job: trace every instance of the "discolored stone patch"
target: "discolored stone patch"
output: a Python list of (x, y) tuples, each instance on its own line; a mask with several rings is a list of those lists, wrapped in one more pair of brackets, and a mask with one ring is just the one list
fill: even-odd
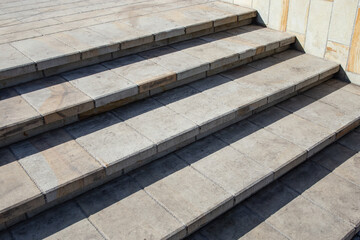
[(44, 117), (46, 124), (64, 119), (66, 117), (70, 117), (94, 108), (93, 100), (89, 97), (59, 76), (37, 80), (32, 82), (17, 86), (16, 89), (21, 95), (25, 99)]
[(18, 162), (15, 157), (8, 148), (0, 149), (0, 219), (0, 223), (10, 220), (28, 211), (40, 206), (45, 203), (44, 197), (43, 196), (38, 188), (31, 179)]
[(80, 60), (80, 53), (76, 50), (57, 40), (49, 36), (40, 36), (42, 37), (32, 38), (11, 43), (11, 45), (20, 51), (29, 58), (36, 62), (38, 70), (42, 70), (48, 68), (57, 66), (62, 65)]
[(63, 77), (67, 80), (73, 85), (84, 93), (91, 97), (95, 102), (95, 107), (100, 107), (119, 100), (132, 96), (136, 95), (138, 92), (138, 86), (132, 82), (117, 74), (109, 70), (101, 65), (100, 64), (87, 67), (83, 68), (62, 74)]
[(36, 239), (70, 239), (76, 236), (76, 238), (85, 240), (87, 239), (100, 240), (104, 239), (98, 231), (90, 222), (82, 212), (75, 202), (71, 201), (47, 211), (26, 222), (20, 224), (11, 230), (15, 240)]
[(148, 238), (159, 239), (164, 239), (171, 236), (179, 238), (184, 237), (186, 232), (184, 226), (177, 219), (161, 206), (143, 190), (138, 185), (134, 180), (128, 177), (122, 177), (98, 189), (93, 190), (84, 196), (77, 199), (77, 201), (88, 217), (91, 222), (109, 239), (144, 239)]
[(196, 171), (187, 165), (185, 162), (174, 155), (169, 155), (138, 170), (132, 174), (132, 175), (151, 196), (165, 206), (173, 215), (188, 226), (188, 234), (196, 230), (206, 223), (227, 210), (233, 205), (233, 200), (231, 195)]
[(152, 61), (144, 59), (138, 55), (130, 55), (132, 56), (125, 57), (115, 60), (108, 62), (103, 63), (104, 66), (110, 69), (116, 73), (124, 77), (134, 83), (138, 85), (139, 89), (139, 93), (147, 91), (151, 89), (159, 87), (176, 81), (176, 76), (175, 72), (168, 70)]
[(55, 200), (81, 189), (90, 184), (101, 179), (104, 175), (103, 167), (77, 143), (73, 139), (65, 130), (60, 129), (37, 136), (28, 140), (11, 145), (11, 149), (19, 160), (18, 161), (31, 178), (46, 196), (48, 202)]
[(43, 125), (43, 120), (41, 115), (21, 96), (12, 88), (8, 88), (6, 89), (0, 90), (0, 102), (1, 100), (0, 109), (0, 138), (24, 132), (24, 131)]

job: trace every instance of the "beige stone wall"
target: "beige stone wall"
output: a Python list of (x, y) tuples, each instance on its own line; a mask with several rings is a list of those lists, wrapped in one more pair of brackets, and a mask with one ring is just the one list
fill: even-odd
[(258, 22), (271, 28), (292, 33), (296, 35), (298, 40), (298, 47), (310, 54), (321, 57), (340, 63), (343, 69), (341, 77), (347, 78), (354, 83), (360, 84), (360, 0), (223, 0), (243, 6), (255, 8), (259, 13)]

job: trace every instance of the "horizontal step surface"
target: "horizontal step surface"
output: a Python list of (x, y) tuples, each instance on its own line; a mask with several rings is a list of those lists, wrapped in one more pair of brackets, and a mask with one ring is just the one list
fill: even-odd
[[(297, 93), (309, 85), (323, 81), (320, 77), (331, 75), (338, 66), (315, 57), (293, 51), (288, 51), (254, 63), (255, 67), (245, 66), (180, 87), (162, 93), (155, 96), (79, 122), (11, 145), (3, 149), (4, 155), (0, 169), (5, 173), (0, 175), (4, 180), (2, 192), (1, 221), (9, 222), (10, 219), (41, 206), (52, 204), (85, 189), (93, 187), (111, 178), (140, 166), (244, 118), (259, 110)], [(319, 138), (315, 148), (312, 141), (297, 142), (311, 154), (326, 143)], [(337, 102), (345, 96), (351, 96), (354, 104), (360, 103), (358, 95), (330, 86), (338, 93)], [(28, 178), (19, 178), (9, 169), (15, 167)], [(310, 131), (310, 134), (321, 134), (328, 137), (329, 131), (324, 129), (320, 132)], [(257, 90), (256, 84), (261, 83), (269, 87)], [(278, 69), (288, 68), (286, 75)], [(277, 110), (278, 117), (282, 117), (283, 111)], [(295, 118), (296, 123), (301, 125), (301, 119)], [(11, 191), (16, 186), (23, 190)], [(315, 93), (313, 97), (321, 95), (323, 92)], [(298, 75), (303, 72), (302, 80)], [(302, 67), (300, 63), (308, 63)], [(295, 78), (289, 78), (292, 74)]]
[[(68, 22), (70, 16), (60, 18), (56, 20), (50, 17), (47, 21), (48, 26), (36, 30), (36, 25), (47, 25), (39, 19), (37, 23), (33, 25), (29, 23), (19, 26), (23, 31), (16, 30), (18, 23), (13, 26), (0, 27), (0, 49), (1, 53), (0, 60), (0, 87), (12, 86), (15, 84), (46, 76), (52, 75), (54, 71), (59, 72), (65, 69), (83, 65), (89, 65), (140, 50), (166, 44), (171, 40), (191, 38), (194, 34), (221, 30), (223, 28), (235, 27), (245, 20), (250, 20), (256, 16), (255, 10), (232, 5), (218, 1), (196, 0), (174, 1), (170, 0), (156, 0), (147, 3), (143, 1), (124, 1), (129, 3), (127, 4), (122, 1), (116, 4), (123, 6), (112, 9), (114, 15), (98, 16), (94, 13), (89, 15), (84, 21), (72, 16), (72, 21)], [(32, 30), (37, 35), (29, 37), (25, 34)], [(85, 14), (79, 11), (78, 17)], [(15, 39), (11, 38), (11, 34), (16, 35)], [(8, 34), (2, 35), (7, 32), (13, 32)], [(107, 4), (102, 3), (103, 7)], [(1, 14), (0, 18), (5, 16)]]
[[(360, 189), (358, 173), (359, 169), (357, 162), (359, 153), (349, 148), (358, 148), (359, 133), (355, 132), (340, 140), (340, 144), (335, 144), (319, 153), (315, 154), (334, 142), (338, 133), (353, 130), (359, 123), (360, 113), (355, 117), (349, 115), (346, 123), (339, 119), (332, 120), (342, 122), (336, 130), (333, 125), (323, 120), (330, 117), (319, 112), (316, 103), (328, 108), (329, 114), (340, 115), (345, 112), (346, 99), (359, 97), (355, 85), (346, 85), (344, 89), (333, 87), (340, 82), (333, 80), (294, 97), (298, 98), (319, 92), (311, 97), (312, 101), (300, 106), (292, 98), (276, 106), (267, 109), (211, 135), (197, 141), (160, 159), (120, 177), (115, 180), (11, 228), (13, 239), (34, 239), (50, 237), (66, 238), (75, 234), (78, 238), (107, 239), (178, 239), (187, 236), (239, 203), (241, 204), (225, 216), (226, 221), (214, 222), (193, 236), (194, 239), (231, 239), (226, 233), (237, 239), (249, 232), (248, 237), (266, 234), (269, 239), (340, 239), (353, 236), (360, 223), (359, 206)], [(319, 89), (333, 89), (325, 95), (321, 95)], [(308, 113), (310, 117), (304, 118), (301, 110)], [(347, 149), (345, 142), (352, 142)], [(341, 93), (343, 98), (334, 97)], [(301, 163), (294, 171), (288, 172)], [(308, 157), (312, 160), (303, 163)], [(293, 107), (297, 107), (297, 111), (292, 111)], [(332, 148), (346, 149), (340, 151)], [(240, 226), (235, 224), (248, 223)], [(351, 92), (346, 89), (356, 90)]]
[[(298, 167), (286, 174), (274, 183), (263, 189), (188, 238), (190, 240), (253, 239), (351, 239), (360, 229), (360, 177), (359, 173), (360, 149), (360, 127), (356, 130), (323, 150)], [(359, 236), (352, 239), (357, 240)]]
[(42, 79), (19, 85), (15, 87), (0, 90), (0, 109), (3, 113), (0, 117), (0, 147), (8, 144), (67, 124), (76, 121), (80, 118), (86, 117), (118, 107), (132, 101), (190, 82), (235, 66), (243, 64), (272, 53), (276, 50), (282, 50), (287, 46), (295, 41), (294, 36), (287, 34), (256, 26), (250, 25), (226, 31), (152, 50), (79, 69), (48, 78)]

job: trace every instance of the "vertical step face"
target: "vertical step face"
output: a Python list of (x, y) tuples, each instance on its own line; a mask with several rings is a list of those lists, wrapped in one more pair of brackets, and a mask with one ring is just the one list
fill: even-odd
[[(68, 72), (18, 85), (14, 87), (0, 90), (2, 96), (0, 102), (5, 114), (0, 119), (0, 146), (4, 146), (9, 144), (68, 124), (115, 108), (126, 104), (191, 82), (247, 63), (274, 53), (286, 50), (295, 40), (294, 36), (251, 25), (236, 28), (237, 31), (225, 31), (160, 48), (135, 54)], [(325, 73), (331, 74), (330, 69), (336, 70), (335, 65), (327, 64)], [(249, 38), (265, 38), (260, 42), (250, 42)], [(23, 115), (13, 109), (26, 110), (27, 114)], [(313, 81), (317, 80), (318, 75), (315, 75)], [(313, 73), (317, 70), (312, 68)]]
[[(351, 239), (359, 229), (360, 219), (360, 189), (358, 172), (359, 146), (360, 130), (355, 128), (359, 123), (359, 112), (345, 123), (341, 118), (333, 120), (341, 122), (335, 130), (333, 123), (324, 122), (329, 116), (319, 113), (317, 104), (327, 104), (329, 113), (340, 115), (347, 111), (344, 100), (359, 97), (354, 85), (342, 85), (338, 80), (330, 80), (268, 109), (210, 135), (172, 153), (56, 207), (46, 211), (9, 229), (14, 239), (33, 239), (50, 237), (67, 238), (76, 233), (78, 238), (113, 239), (123, 238), (130, 239), (154, 238), (159, 239), (180, 239), (192, 234), (188, 239), (251, 239), (265, 236), (270, 239)], [(311, 102), (295, 101), (298, 97), (305, 97), (311, 94), (317, 89), (331, 89), (324, 94), (314, 95)], [(335, 143), (337, 134), (344, 136)], [(344, 133), (354, 129), (355, 131), (345, 136)], [(304, 112), (309, 113), (306, 118), (301, 117)], [(3, 237), (10, 232), (3, 232)], [(341, 95), (342, 98), (331, 97)], [(100, 130), (92, 127), (92, 131)], [(204, 226), (199, 232), (193, 233)], [(353, 126), (349, 129), (343, 126)], [(130, 117), (131, 113), (125, 111)]]
[[(168, 44), (181, 40), (189, 39), (216, 31), (223, 30), (251, 23), (256, 14), (256, 10), (231, 5), (218, 1), (214, 2), (205, 0), (185, 1), (178, 2), (173, 0), (161, 1), (156, 0), (151, 2), (137, 1), (99, 3), (98, 7), (91, 10), (92, 1), (83, 1), (88, 3), (87, 8), (74, 6), (74, 8), (65, 10), (60, 7), (65, 1), (59, 1), (58, 11), (29, 9), (7, 14), (7, 8), (0, 8), (3, 13), (0, 21), (10, 19), (9, 25), (0, 27), (0, 49), (2, 53), (0, 60), (0, 88), (12, 86), (20, 83), (89, 65)], [(13, 17), (20, 20), (11, 23)], [(35, 6), (40, 3), (34, 3)]]
[[(11, 156), (7, 162), (20, 164), (23, 169), (23, 173), (28, 175), (38, 190), (18, 196), (9, 193), (10, 185), (4, 185), (2, 190), (5, 204), (1, 210), (1, 222), (7, 226), (26, 216), (31, 216), (42, 210), (97, 186), (176, 150), (247, 117), (282, 100), (299, 93), (307, 86), (320, 83), (338, 69), (337, 65), (317, 58), (291, 51), (287, 51), (260, 61), (179, 87), (154, 96), (81, 121), (77, 123), (10, 145), (3, 151), (8, 151)], [(304, 119), (292, 109), (280, 106), (268, 112), (272, 117), (266, 116), (267, 112), (261, 113), (270, 121), (280, 122), (267, 127), (268, 122), (258, 121), (255, 116), (250, 127), (239, 127), (256, 132), (261, 126), (276, 131), (282, 130), (281, 139), (265, 132), (259, 133), (267, 150), (273, 153), (279, 152), (290, 159), (278, 158), (271, 159), (265, 166), (273, 170), (276, 178), (341, 135), (353, 128), (358, 122), (350, 117), (342, 119), (337, 126), (344, 128), (334, 129), (335, 125), (327, 126), (326, 122), (321, 122), (321, 117)], [(334, 79), (333, 86), (327, 85), (332, 91), (327, 94), (339, 95), (332, 109), (336, 115), (342, 100), (350, 94), (353, 100), (360, 98), (357, 92), (348, 87), (343, 91)], [(223, 187), (235, 196), (234, 201), (239, 202), (254, 192), (257, 187), (247, 189), (242, 195), (242, 185), (226, 187), (229, 180), (223, 179)], [(25, 178), (14, 180), (20, 186), (27, 186), (28, 182)], [(259, 84), (258, 81), (269, 87), (259, 90), (251, 84)], [(302, 132), (310, 133), (313, 138), (302, 140)], [(285, 81), (292, 72), (297, 74), (293, 81)], [(264, 172), (260, 168), (258, 173), (248, 179), (254, 179)], [(279, 69), (288, 68), (287, 75), (283, 76)], [(260, 159), (268, 154), (264, 153), (251, 156)], [(16, 177), (10, 172), (3, 177), (12, 179)], [(272, 177), (266, 175), (262, 179), (267, 183)], [(293, 129), (300, 128), (292, 135), (286, 132)], [(269, 146), (272, 141), (278, 143), (274, 149)], [(305, 59), (308, 65), (296, 66)], [(11, 168), (18, 167), (5, 163), (1, 165)], [(231, 145), (231, 140), (224, 137), (224, 141)], [(311, 98), (322, 97), (322, 93)], [(238, 174), (248, 174), (241, 170)], [(268, 79), (261, 76), (274, 76)], [(299, 72), (303, 72), (302, 81)], [(253, 140), (254, 144), (258, 142), (257, 138)], [(40, 198), (37, 192), (41, 192)]]

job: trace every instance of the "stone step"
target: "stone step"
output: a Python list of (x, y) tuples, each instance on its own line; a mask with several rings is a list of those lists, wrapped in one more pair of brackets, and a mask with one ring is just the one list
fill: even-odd
[[(360, 223), (360, 196), (358, 154), (353, 150), (341, 151), (331, 148), (346, 148), (342, 145), (336, 144), (328, 148), (338, 137), (358, 126), (360, 117), (360, 93), (359, 88), (351, 84), (341, 87), (342, 81), (331, 80), (277, 105), (255, 114), (250, 117), (202, 139), (86, 193), (54, 208), (48, 210), (9, 229), (14, 239), (42, 239), (50, 236), (56, 239), (66, 239), (75, 235), (80, 239), (181, 239), (192, 233), (238, 204), (241, 204), (217, 221), (206, 227), (191, 238), (196, 239), (237, 239), (249, 232), (248, 239), (255, 239), (264, 235), (264, 239), (340, 239), (353, 236)], [(351, 148), (357, 147), (359, 141), (343, 138), (340, 142), (352, 142)], [(352, 102), (353, 112), (347, 110), (348, 102)], [(359, 138), (359, 133), (354, 133), (349, 137), (353, 139)], [(325, 114), (319, 110), (319, 105), (327, 110)], [(299, 168), (287, 173), (299, 164)], [(307, 100), (295, 101), (299, 97)], [(106, 141), (114, 141), (110, 136)], [(303, 163), (308, 157), (312, 160)], [(323, 148), (327, 148), (317, 155)], [(107, 142), (97, 138), (101, 142)], [(334, 123), (338, 124), (336, 129)]]
[(188, 240), (215, 240), (264, 239), (307, 239), (311, 240), (326, 239), (350, 239), (357, 240), (360, 236), (353, 238), (356, 232), (360, 232), (360, 127), (357, 130), (347, 135), (309, 159), (306, 163), (302, 164), (273, 183), (266, 187), (188, 238)]
[(41, 79), (0, 90), (0, 116), (0, 146), (4, 146), (9, 144), (68, 124), (93, 115), (110, 110), (128, 103), (214, 74), (252, 61), (286, 49), (295, 41), (294, 36), (254, 25), (250, 25), (209, 35), (164, 47), (135, 54), (68, 72), (48, 78)]
[[(176, 1), (172, 0), (155, 0), (147, 3), (143, 1), (133, 1), (127, 4), (120, 1), (107, 3), (111, 5), (118, 4), (107, 10), (96, 10), (88, 12), (78, 12), (74, 9), (67, 10), (73, 10), (75, 14), (62, 17), (53, 12), (45, 11), (49, 16), (37, 19), (41, 14), (30, 11), (28, 18), (24, 12), (19, 12), (23, 21), (28, 23), (0, 28), (0, 82), (0, 88), (12, 86), (32, 80), (53, 75), (68, 70), (90, 65), (112, 59), (183, 40), (251, 23), (256, 14), (255, 10), (233, 5), (219, 1), (193, 0)], [(59, 14), (64, 13), (63, 9), (59, 9)], [(105, 3), (101, 3), (100, 7), (104, 7)], [(33, 23), (29, 20), (34, 16)], [(0, 18), (6, 18), (3, 14)]]
[[(338, 65), (297, 51), (290, 50), (249, 64), (188, 84), (122, 107), (34, 137), (11, 145), (2, 149), (0, 169), (1, 192), (0, 222), (10, 226), (17, 219), (21, 219), (45, 208), (58, 203), (154, 160), (249, 116), (253, 113), (275, 104), (327, 79), (338, 71)], [(340, 90), (333, 97), (339, 102), (346, 92), (348, 104), (358, 105), (360, 96)], [(327, 143), (319, 140), (317, 147), (312, 150), (313, 142), (298, 142), (312, 154)], [(339, 132), (337, 136), (350, 129), (352, 125)], [(322, 137), (330, 133), (324, 130)], [(284, 113), (279, 110), (279, 116)]]

